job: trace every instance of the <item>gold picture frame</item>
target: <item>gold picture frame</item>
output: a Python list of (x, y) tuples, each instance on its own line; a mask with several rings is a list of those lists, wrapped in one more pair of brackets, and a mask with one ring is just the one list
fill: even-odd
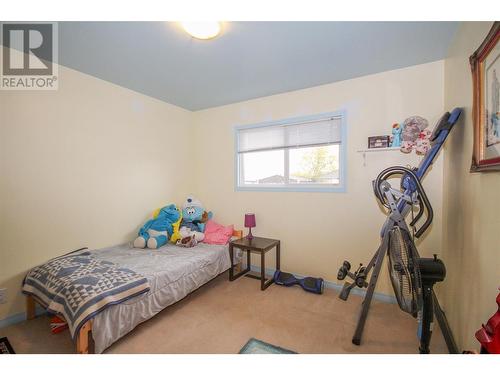
[(474, 136), (473, 155), (472, 159), (471, 172), (476, 172), (496, 170), (500, 172), (500, 105), (499, 101), (500, 95), (500, 47), (498, 43), (500, 36), (500, 22), (495, 21), (489, 33), (481, 45), (469, 59), (472, 71), (473, 85), (473, 116)]

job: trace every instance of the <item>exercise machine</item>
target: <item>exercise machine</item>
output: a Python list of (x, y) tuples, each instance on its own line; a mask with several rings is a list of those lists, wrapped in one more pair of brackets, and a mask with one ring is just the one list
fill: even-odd
[(287, 287), (295, 285), (300, 285), (305, 291), (317, 294), (322, 294), (324, 290), (324, 280), (321, 278), (310, 277), (300, 278), (297, 277), (292, 274), (276, 270), (274, 276), (274, 282), (278, 285), (286, 286)]
[[(420, 258), (414, 240), (421, 237), (429, 228), (433, 219), (433, 211), (432, 206), (421, 183), (421, 181), (437, 156), (451, 130), (460, 117), (461, 109), (456, 107), (451, 113), (446, 112), (438, 122), (430, 138), (431, 147), (418, 166), (412, 169), (400, 166), (389, 167), (381, 172), (373, 182), (373, 190), (377, 199), (387, 212), (387, 218), (380, 233), (381, 242), (370, 262), (364, 267), (362, 263), (355, 271), (351, 271), (351, 263), (344, 261), (338, 272), (337, 279), (342, 281), (347, 277), (353, 281), (345, 283), (338, 298), (346, 301), (353, 288), (367, 288), (361, 311), (352, 340), (353, 344), (360, 345), (363, 331), (371, 302), (385, 256), (388, 255), (388, 268), (391, 281), (399, 307), (419, 320), (418, 333), (420, 343), (419, 352), (428, 354), (434, 315), (438, 321), (450, 353), (459, 353), (450, 328), (433, 289), (435, 283), (443, 281), (446, 275), (445, 265), (435, 254), (433, 258)], [(390, 183), (395, 180), (399, 182), (395, 187)]]

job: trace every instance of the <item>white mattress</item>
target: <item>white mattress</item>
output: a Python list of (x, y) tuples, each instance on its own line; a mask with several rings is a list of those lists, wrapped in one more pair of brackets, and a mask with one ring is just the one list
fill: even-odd
[[(151, 288), (149, 292), (114, 306), (109, 307), (94, 317), (92, 333), (95, 344), (95, 353), (101, 353), (108, 347), (135, 328), (139, 324), (149, 319), (166, 307), (180, 300), (193, 291), (229, 268), (230, 264), (228, 245), (210, 245), (201, 243), (192, 248), (184, 248), (169, 244), (157, 250), (143, 249), (136, 249), (127, 244), (92, 251), (93, 255), (100, 259), (107, 260), (143, 275), (148, 279)], [(235, 262), (239, 261), (241, 254), (237, 253), (235, 257)]]

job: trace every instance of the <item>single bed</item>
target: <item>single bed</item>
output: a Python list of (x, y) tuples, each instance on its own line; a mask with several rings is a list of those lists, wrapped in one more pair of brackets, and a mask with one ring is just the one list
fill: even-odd
[[(133, 271), (147, 278), (150, 288), (147, 292), (115, 305), (109, 306), (82, 325), (75, 334), (76, 348), (77, 353), (101, 353), (108, 347), (131, 331), (139, 324), (151, 318), (165, 308), (175, 303), (231, 267), (228, 245), (212, 245), (201, 243), (194, 247), (190, 248), (179, 247), (171, 244), (166, 245), (156, 250), (134, 248), (128, 243), (122, 245), (90, 251), (93, 257)], [(27, 295), (27, 318), (32, 319), (35, 315), (35, 298), (31, 295)], [(239, 264), (241, 260), (241, 253), (236, 253), (232, 264)], [(242, 235), (242, 231), (234, 231), (233, 235), (239, 239)]]

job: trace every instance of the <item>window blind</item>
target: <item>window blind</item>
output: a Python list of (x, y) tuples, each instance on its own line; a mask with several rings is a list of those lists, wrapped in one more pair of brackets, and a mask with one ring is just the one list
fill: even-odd
[(281, 125), (272, 125), (238, 130), (238, 153), (243, 153), (268, 150), (290, 148), (339, 144), (341, 143), (341, 131), (342, 117), (326, 117), (328, 118)]

